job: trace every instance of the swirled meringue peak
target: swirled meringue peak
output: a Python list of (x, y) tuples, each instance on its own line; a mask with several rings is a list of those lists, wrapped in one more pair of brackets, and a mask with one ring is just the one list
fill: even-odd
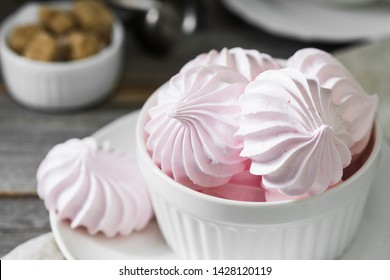
[(275, 189), (284, 194), (293, 196), (308, 195), (314, 195), (325, 191), (328, 187), (340, 181), (343, 173), (343, 168), (349, 165), (351, 161), (351, 154), (349, 148), (352, 144), (352, 139), (348, 131), (348, 123), (340, 117), (339, 106), (333, 103), (330, 90), (320, 87), (317, 79), (305, 75), (298, 70), (286, 68), (281, 70), (271, 70), (261, 74), (247, 86), (244, 94), (238, 99), (242, 111), (241, 115), (240, 128), (236, 135), (243, 139), (244, 145), (241, 155), (252, 160), (250, 171), (256, 175), (262, 175), (262, 185), (268, 189)]
[(242, 171), (245, 167), (244, 159), (239, 156), (242, 148), (242, 141), (233, 136), (238, 128), (238, 120), (233, 117), (240, 112), (237, 99), (244, 91), (247, 81), (242, 75), (226, 67), (215, 65), (190, 68), (172, 77), (168, 86), (156, 92), (157, 96), (157, 104), (149, 110), (150, 119), (144, 128), (148, 136), (146, 146), (155, 164), (166, 174), (182, 184), (195, 189), (202, 187), (212, 187), (222, 185), (228, 182), (232, 176)]
[(259, 74), (267, 70), (272, 70), (281, 68), (278, 62), (269, 55), (260, 52), (256, 50), (248, 50), (237, 47), (230, 49), (224, 48), (219, 52), (215, 50), (211, 50), (210, 52), (201, 54), (194, 59), (188, 62), (183, 67), (181, 71), (184, 71), (195, 66), (214, 65), (218, 65), (225, 66), (241, 74), (250, 81), (254, 80)]
[(37, 172), (38, 192), (40, 198), (44, 200), (46, 208), (51, 211), (56, 211), (60, 219), (69, 220), (71, 228), (85, 227), (90, 235), (100, 232), (109, 237), (116, 235), (127, 235), (134, 231), (143, 229), (153, 216), (153, 210), (146, 187), (137, 165), (135, 157), (118, 152), (106, 145), (100, 147), (94, 138), (89, 137), (84, 139), (71, 139), (61, 144), (56, 145), (47, 155), (40, 165)]
[(335, 103), (342, 106), (340, 115), (351, 123), (349, 130), (354, 140), (354, 144), (351, 148), (352, 155), (355, 156), (360, 154), (364, 149), (368, 143), (374, 122), (375, 114), (378, 104), (378, 97), (376, 94), (372, 95), (368, 95), (351, 74), (339, 61), (328, 53), (317, 49), (310, 48), (297, 51), (287, 62), (287, 66), (293, 68), (297, 69), (307, 74), (312, 75), (318, 78), (321, 86), (332, 90), (332, 98)]

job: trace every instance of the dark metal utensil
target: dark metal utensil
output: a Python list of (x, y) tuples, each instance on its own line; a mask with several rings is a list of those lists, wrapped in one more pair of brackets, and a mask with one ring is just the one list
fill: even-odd
[(197, 1), (191, 0), (109, 0), (113, 5), (126, 11), (132, 13), (132, 19), (129, 26), (134, 32), (136, 36), (144, 47), (154, 52), (161, 53), (165, 53), (180, 36), (192, 34), (196, 30), (198, 23), (198, 11)]

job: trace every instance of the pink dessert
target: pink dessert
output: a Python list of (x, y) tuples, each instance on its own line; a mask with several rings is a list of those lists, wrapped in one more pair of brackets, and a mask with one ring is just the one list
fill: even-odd
[(256, 50), (248, 50), (237, 47), (230, 49), (225, 48), (220, 51), (212, 50), (210, 52), (198, 55), (197, 57), (184, 65), (181, 71), (185, 71), (196, 66), (213, 65), (218, 65), (225, 66), (241, 74), (249, 81), (253, 80), (261, 73), (268, 70), (279, 69), (281, 68), (280, 64), (273, 58), (267, 54), (261, 53)]
[[(265, 201), (270, 202), (285, 201), (298, 200), (310, 197), (312, 195), (306, 194), (293, 196), (284, 194), (278, 190), (274, 189), (268, 189), (264, 187), (264, 195)], [(344, 180), (340, 180), (337, 184), (329, 186), (327, 189), (328, 190), (329, 190), (340, 185), (343, 181)]]
[(350, 122), (350, 126), (349, 130), (354, 140), (354, 144), (351, 149), (352, 155), (357, 156), (364, 150), (369, 140), (375, 116), (376, 109), (378, 104), (378, 97), (376, 94), (372, 95), (368, 95), (344, 66), (331, 55), (321, 50), (309, 48), (300, 50), (287, 60), (287, 66), (297, 69), (306, 74), (314, 76), (318, 79), (321, 86), (332, 90), (332, 99), (337, 105), (341, 105), (341, 116)]
[(261, 74), (251, 83), (247, 87), (244, 94), (240, 97), (239, 102), (241, 110), (240, 130), (235, 134), (243, 140), (244, 144), (241, 156), (252, 159), (250, 173), (263, 176), (262, 184), (266, 189), (277, 190), (284, 194), (292, 196), (313, 195), (323, 192), (331, 185), (338, 183), (342, 177), (344, 168), (351, 163), (351, 153), (349, 149), (353, 142), (348, 130), (348, 123), (339, 116), (339, 107), (332, 102), (330, 91), (320, 87), (317, 79), (305, 75), (298, 70), (285, 68), (287, 69), (268, 71)]
[(155, 164), (160, 167), (162, 171), (182, 184), (195, 189), (203, 187), (212, 187), (224, 185), (235, 175), (244, 170), (246, 159), (239, 155), (242, 148), (242, 141), (233, 136), (238, 128), (238, 121), (232, 117), (239, 113), (238, 98), (243, 92), (247, 81), (242, 75), (226, 67), (215, 65), (190, 68), (171, 78), (169, 85), (157, 92), (157, 104), (149, 110), (150, 119), (145, 128), (148, 135), (146, 146)]
[[(301, 199), (324, 192), (334, 187), (357, 171), (364, 161), (364, 153), (371, 135), (378, 99), (376, 95), (368, 96), (344, 66), (329, 54), (315, 49), (306, 49), (299, 51), (287, 61), (287, 68), (282, 68), (278, 62), (269, 55), (239, 48), (225, 49), (219, 52), (214, 50), (200, 55), (186, 64), (177, 75), (171, 79), (170, 84), (157, 92), (157, 104), (149, 110), (150, 119), (145, 129), (148, 136), (146, 146), (155, 164), (170, 177), (186, 186), (206, 194), (228, 199), (247, 201), (273, 201)], [(249, 164), (250, 170), (244, 167)]]
[(80, 139), (71, 139), (62, 144), (56, 145), (47, 155), (39, 167), (37, 174), (39, 197), (44, 200), (46, 208), (51, 211), (55, 211), (60, 219), (69, 220), (71, 228), (84, 227), (90, 235), (100, 232), (109, 237), (116, 235), (127, 235), (134, 231), (141, 230), (146, 226), (153, 216), (153, 211), (147, 190), (136, 161), (135, 157), (120, 153), (107, 146), (99, 147), (95, 139), (91, 138)]
[(205, 194), (221, 198), (234, 200), (241, 201), (264, 202), (266, 201), (265, 193), (264, 189), (259, 187), (261, 183), (261, 176), (255, 176), (248, 171), (250, 170), (246, 170), (233, 176), (230, 181), (226, 184), (218, 187), (205, 188), (199, 191)]

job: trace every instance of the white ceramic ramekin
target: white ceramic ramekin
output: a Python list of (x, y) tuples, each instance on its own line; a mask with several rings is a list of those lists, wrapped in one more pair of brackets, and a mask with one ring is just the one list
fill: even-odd
[(181, 257), (191, 259), (334, 259), (340, 256), (347, 248), (354, 237), (360, 221), (368, 193), (378, 165), (382, 138), (381, 129), (376, 122), (373, 148), (365, 164), (351, 177), (339, 186), (321, 194), (303, 200), (283, 202), (244, 202), (228, 200), (210, 196), (194, 191), (176, 182), (161, 171), (152, 161), (145, 147), (145, 137), (144, 126), (148, 118), (148, 109), (156, 102), (154, 93), (142, 108), (137, 124), (136, 131), (137, 159), (148, 185), (159, 226), (170, 248)]
[[(28, 107), (48, 111), (63, 111), (83, 108), (97, 104), (106, 98), (117, 83), (121, 69), (124, 35), (123, 26), (117, 19), (114, 23), (111, 44), (95, 55), (82, 60), (69, 62), (45, 62), (35, 61), (18, 55), (9, 48), (7, 40), (12, 29), (18, 25), (25, 23), (37, 22), (38, 13), (40, 5), (36, 3), (30, 3), (23, 6), (3, 22), (0, 34), (0, 49), (2, 72), (8, 91), (15, 100)], [(63, 6), (70, 5), (62, 3), (57, 5)]]

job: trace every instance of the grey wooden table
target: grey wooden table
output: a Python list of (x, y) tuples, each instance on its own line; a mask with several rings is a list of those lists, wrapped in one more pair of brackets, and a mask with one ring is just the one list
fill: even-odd
[[(36, 196), (36, 180), (35, 175), (39, 164), (46, 154), (54, 145), (74, 137), (81, 138), (89, 135), (101, 127), (121, 116), (141, 107), (146, 98), (160, 85), (177, 72), (184, 63), (198, 54), (213, 49), (240, 46), (248, 49), (253, 48), (280, 58), (287, 58), (300, 48), (312, 46), (331, 51), (345, 46), (301, 42), (275, 36), (248, 25), (226, 11), (218, 1), (200, 1), (204, 8), (201, 16), (202, 24), (199, 30), (193, 35), (180, 38), (169, 53), (163, 56), (155, 56), (144, 50), (136, 40), (128, 26), (126, 46), (126, 61), (121, 82), (115, 90), (111, 99), (96, 108), (70, 114), (48, 114), (32, 111), (19, 105), (10, 98), (4, 85), (0, 80), (0, 257), (22, 242), (41, 234), (50, 231), (48, 215), (41, 200)], [(25, 1), (14, 1), (2, 0), (0, 4), (0, 20), (13, 11)]]

